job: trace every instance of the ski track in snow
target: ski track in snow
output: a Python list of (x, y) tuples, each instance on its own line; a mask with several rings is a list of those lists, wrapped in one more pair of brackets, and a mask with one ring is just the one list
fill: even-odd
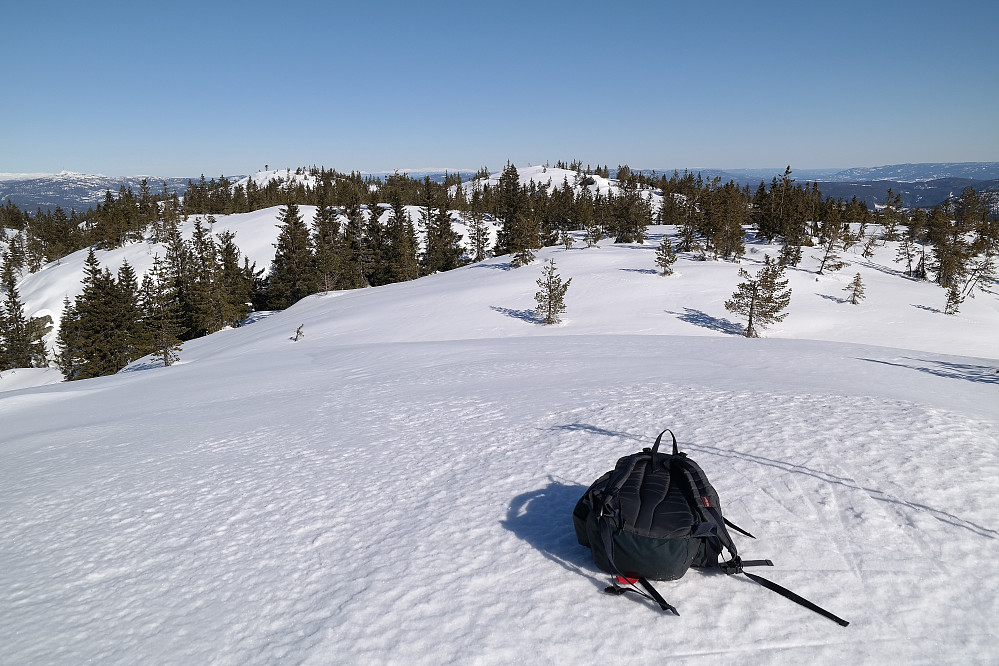
[[(215, 404), (188, 404), (188, 422), (143, 432), (141, 412), (120, 425), (100, 423), (81, 430), (73, 442), (21, 450), (7, 457), (0, 494), (0, 600), (0, 638), (6, 663), (484, 663), (650, 662), (665, 655), (681, 660), (729, 658), (743, 664), (878, 661), (986, 663), (996, 658), (993, 624), (998, 589), (989, 567), (999, 553), (996, 424), (889, 398), (720, 390), (702, 386), (589, 375), (568, 353), (546, 353), (545, 373), (522, 385), (541, 357), (501, 358), (484, 345), (484, 355), (461, 364), (408, 348), (381, 349), (366, 363), (314, 369), (338, 380), (302, 379), (298, 392), (278, 381)], [(726, 515), (759, 538), (736, 537), (743, 556), (772, 558), (777, 566), (761, 573), (853, 622), (845, 630), (742, 578), (697, 571), (660, 587), (682, 617), (663, 616), (642, 600), (601, 595), (606, 580), (572, 536), (570, 511), (584, 488), (622, 456), (647, 445), (662, 427), (670, 427), (720, 492)]]

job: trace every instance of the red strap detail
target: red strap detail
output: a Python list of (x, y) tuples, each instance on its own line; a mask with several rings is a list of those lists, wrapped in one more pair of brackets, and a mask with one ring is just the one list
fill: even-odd
[(633, 578), (621, 576), (617, 576), (616, 580), (619, 584), (626, 585), (633, 585), (639, 582), (639, 578)]

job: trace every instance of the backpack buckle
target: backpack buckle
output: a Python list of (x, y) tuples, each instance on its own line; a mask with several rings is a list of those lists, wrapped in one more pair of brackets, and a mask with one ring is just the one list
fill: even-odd
[(730, 575), (741, 573), (743, 572), (743, 565), (740, 556), (736, 556), (727, 562), (720, 563), (720, 566), (725, 574)]

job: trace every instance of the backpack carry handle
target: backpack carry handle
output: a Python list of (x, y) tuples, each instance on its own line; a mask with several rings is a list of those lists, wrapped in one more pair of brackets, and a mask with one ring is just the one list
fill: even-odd
[(675, 435), (670, 429), (666, 429), (659, 434), (651, 451), (653, 454), (657, 453), (664, 433), (669, 432), (671, 436), (672, 440), (672, 451), (673, 455), (678, 455), (678, 450), (677, 441)]

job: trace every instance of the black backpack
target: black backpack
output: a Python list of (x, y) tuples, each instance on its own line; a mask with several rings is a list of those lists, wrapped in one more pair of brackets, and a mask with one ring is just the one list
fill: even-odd
[[(726, 574), (743, 574), (758, 583), (844, 626), (850, 623), (770, 581), (743, 570), (748, 566), (774, 566), (770, 560), (741, 560), (727, 527), (752, 538), (756, 538), (724, 518), (718, 495), (699, 466), (678, 449), (675, 435), (668, 429), (661, 432), (652, 448), (621, 458), (614, 469), (596, 480), (577, 503), (573, 512), (573, 521), (578, 543), (589, 548), (598, 568), (614, 577), (612, 585), (604, 590), (613, 594), (636, 592), (653, 600), (664, 610), (680, 615), (658, 592), (648, 580), (677, 580), (691, 567), (721, 567)], [(672, 436), (672, 453), (661, 453), (658, 448), (666, 431)], [(729, 555), (728, 561), (718, 562), (724, 549)]]

